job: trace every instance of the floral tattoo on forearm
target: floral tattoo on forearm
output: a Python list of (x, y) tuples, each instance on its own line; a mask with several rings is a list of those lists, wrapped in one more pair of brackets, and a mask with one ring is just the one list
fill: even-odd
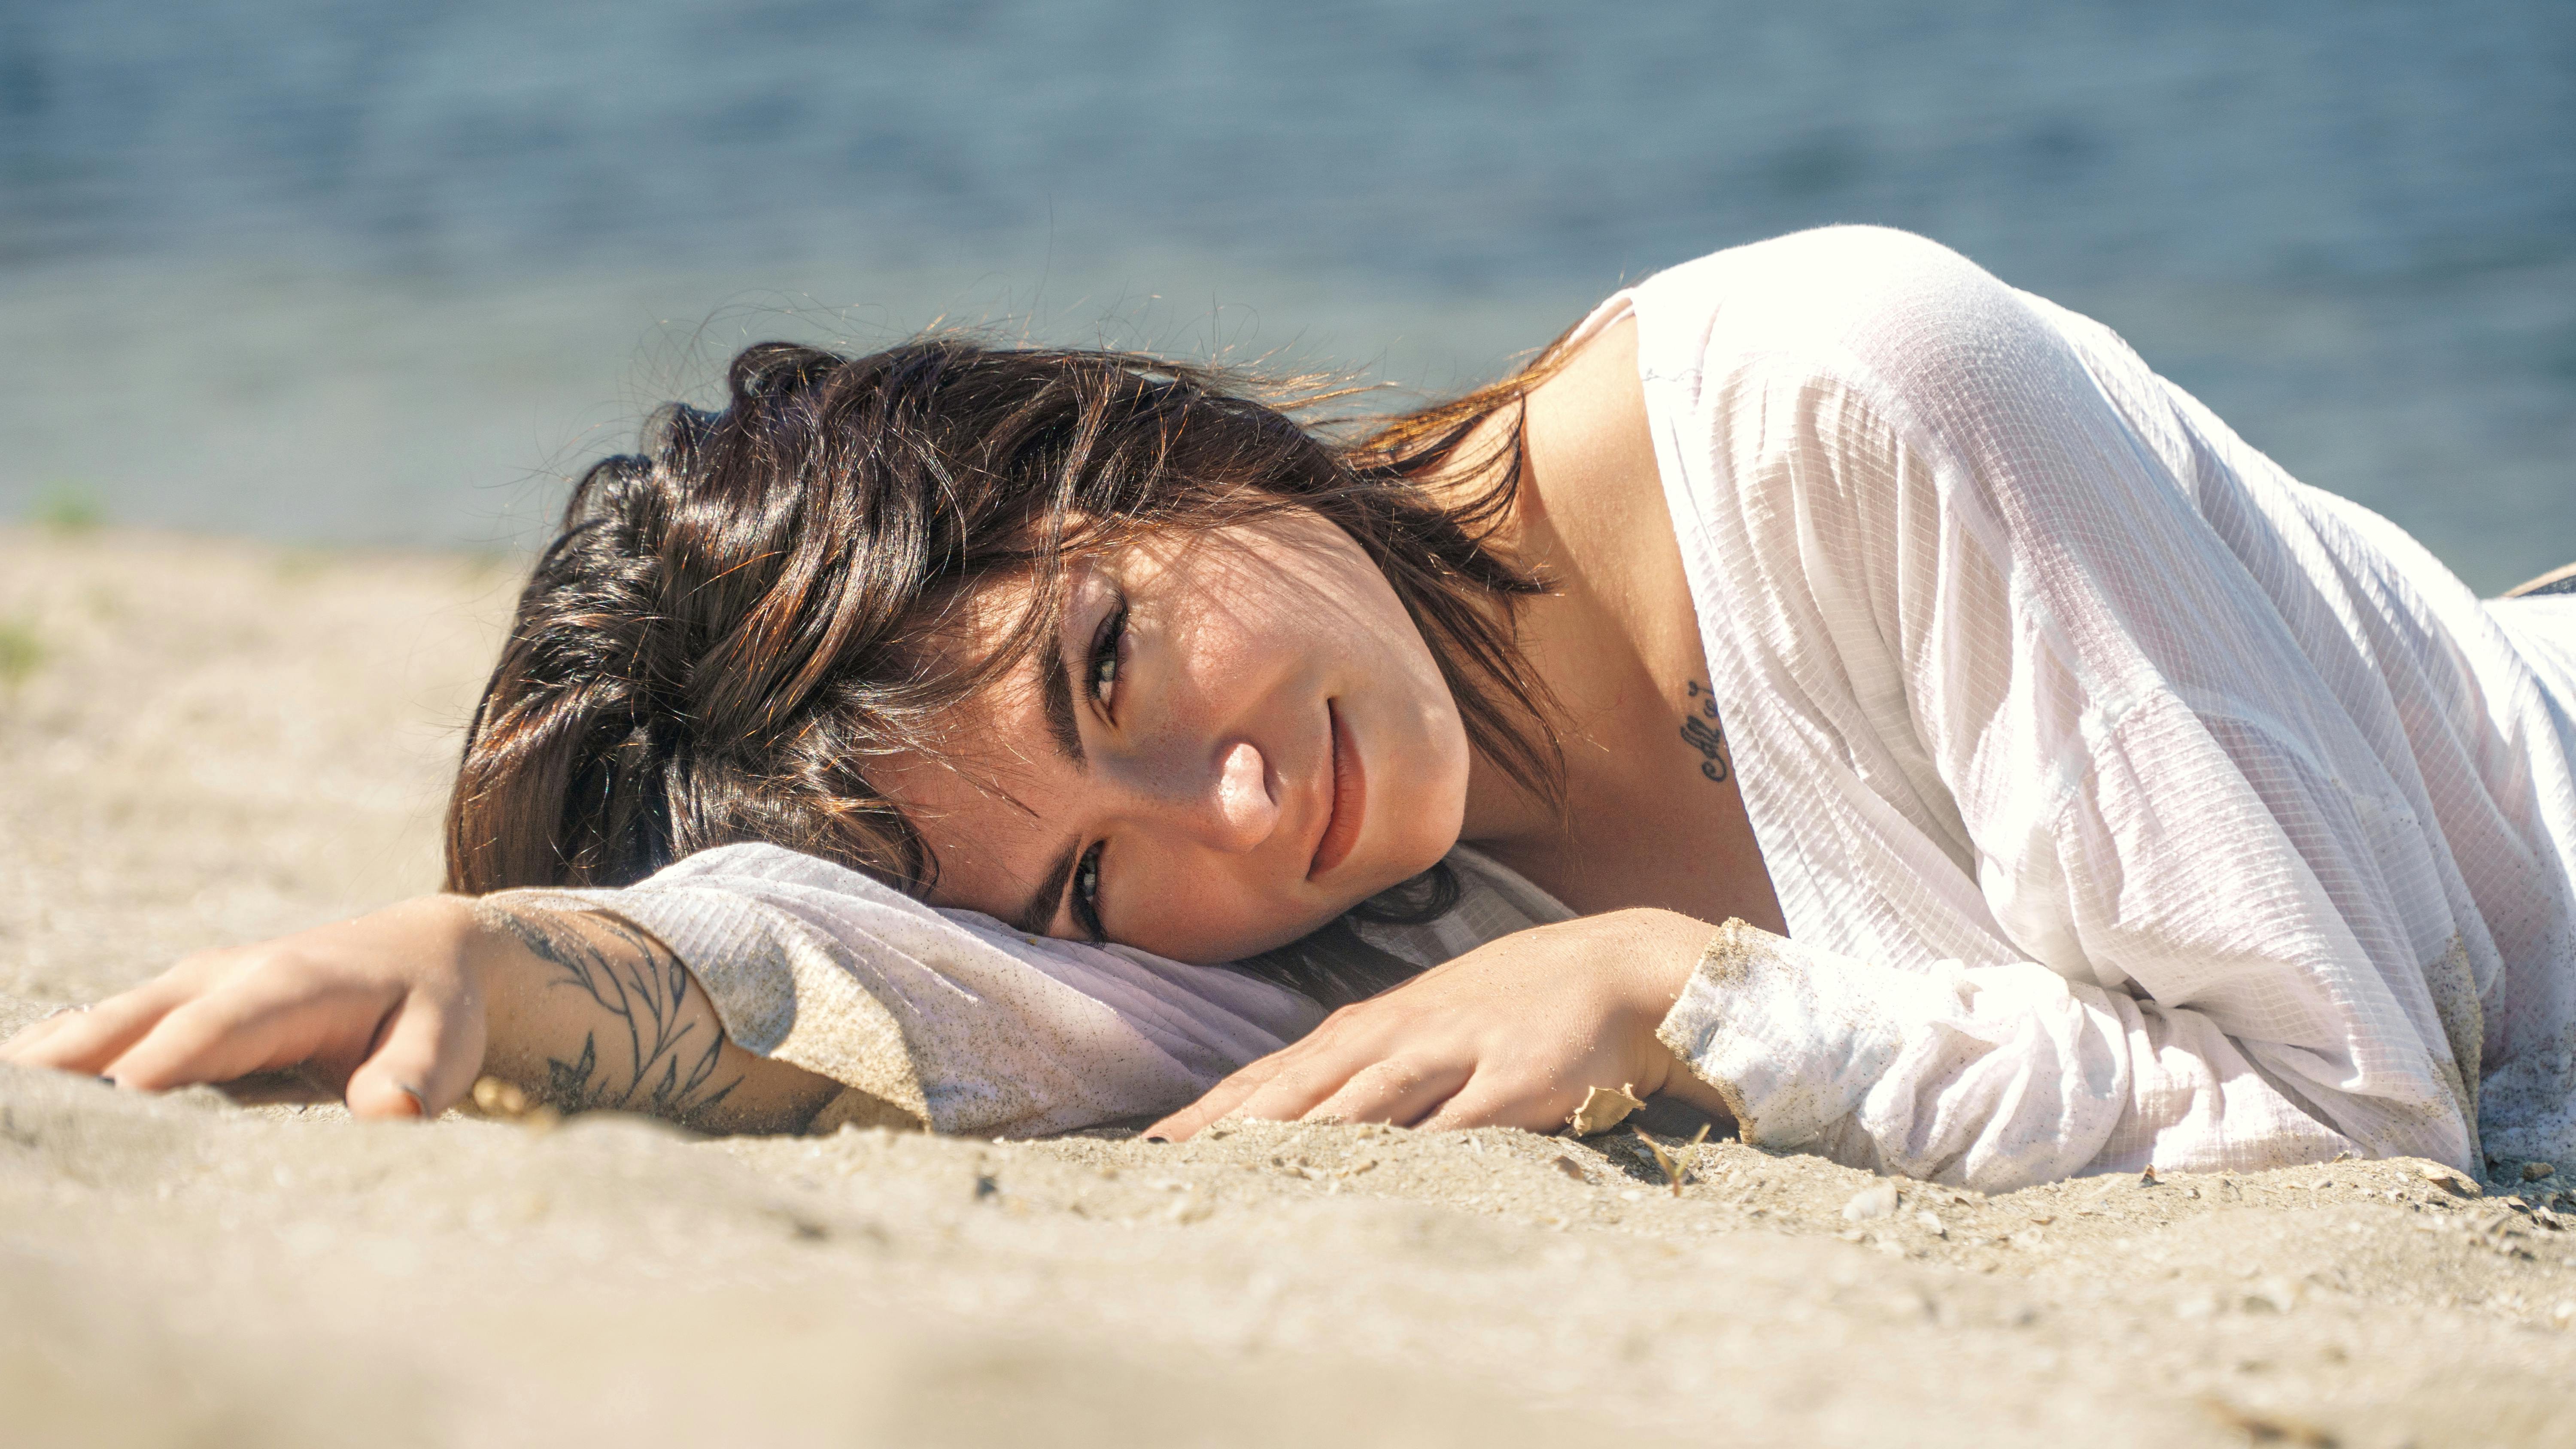
[[(584, 914), (579, 927), (545, 912), (495, 910), (488, 914), (526, 949), (558, 971), (548, 986), (580, 991), (612, 1018), (610, 1061), (603, 1062), (596, 1029), (587, 1029), (576, 1059), (547, 1058), (548, 1080), (541, 1089), (549, 1105), (566, 1114), (591, 1110), (639, 1111), (693, 1126), (725, 1100), (742, 1081), (739, 1074), (717, 1085), (722, 1039), (719, 1033), (679, 1019), (691, 979), (679, 958), (654, 937), (610, 915)], [(621, 1062), (616, 1033), (624, 1036)]]
[(1686, 683), (1687, 698), (1692, 702), (1679, 730), (1683, 740), (1703, 756), (1698, 767), (1705, 779), (1722, 784), (1732, 776), (1731, 757), (1713, 691), (1708, 684), (1695, 680)]

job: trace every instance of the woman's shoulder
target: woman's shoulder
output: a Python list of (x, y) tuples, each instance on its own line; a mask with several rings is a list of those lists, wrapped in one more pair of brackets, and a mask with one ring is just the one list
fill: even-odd
[(1874, 404), (1892, 422), (1916, 425), (1983, 408), (2000, 359), (2065, 350), (2065, 339), (2046, 304), (2011, 288), (1964, 255), (1930, 238), (1882, 226), (1840, 224), (1726, 249), (1660, 272), (1622, 294), (1628, 306), (1604, 305), (1577, 333), (1573, 349), (1529, 396), (1523, 439), (1548, 510), (1566, 513), (1581, 498), (1617, 511), (1656, 497), (1657, 464), (1650, 433), (1651, 395), (1663, 390), (1665, 410), (1690, 403), (1668, 395), (1674, 386), (1697, 396), (1734, 374), (1760, 385), (1824, 383), (1840, 396)]
[(1654, 274), (1633, 290), (1640, 302), (1649, 305), (1680, 295), (1721, 298), (1742, 311), (1793, 310), (1804, 314), (1841, 313), (1898, 300), (2010, 290), (1966, 255), (1930, 237), (1878, 225), (1841, 223), (1718, 250)]
[(2050, 326), (2027, 298), (1951, 247), (1914, 233), (1872, 225), (1835, 225), (1717, 251), (1652, 276), (1630, 294), (1641, 330), (1642, 363), (1651, 369), (1672, 363), (1672, 348), (1806, 359), (1822, 364), (1857, 362), (1872, 371), (1892, 357), (1922, 357), (1992, 343), (1998, 333), (2045, 334)]
[(1961, 253), (1932, 239), (1877, 226), (1834, 226), (1717, 252), (1654, 276), (1633, 291), (1637, 362), (1650, 392), (1662, 391), (1665, 410), (1695, 411), (1724, 397), (1829, 396), (1867, 411), (1901, 434), (1950, 433), (1962, 422), (2010, 411), (2031, 387), (2065, 388), (2085, 374), (2084, 357), (2103, 350), (2069, 334), (2073, 315), (2010, 286)]

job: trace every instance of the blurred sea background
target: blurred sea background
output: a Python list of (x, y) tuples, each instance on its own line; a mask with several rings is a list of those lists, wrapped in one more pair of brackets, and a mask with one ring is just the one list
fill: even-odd
[(499, 3), (495, 0), (0, 0), (0, 518), (93, 519), (302, 541), (524, 547), (542, 532), (570, 470), (626, 443), (654, 401), (704, 393), (731, 349), (769, 335), (871, 347), (943, 318), (1015, 336), (1358, 370), (1421, 396), (1493, 377), (1622, 283), (1705, 251), (1829, 221), (1881, 222), (1938, 237), (2009, 280), (2104, 320), (2298, 476), (2387, 513), (2488, 592), (2576, 556), (2576, 3), (2536, 0), (1757, 5), (1424, 0), (1395, 4), (934, 3)]

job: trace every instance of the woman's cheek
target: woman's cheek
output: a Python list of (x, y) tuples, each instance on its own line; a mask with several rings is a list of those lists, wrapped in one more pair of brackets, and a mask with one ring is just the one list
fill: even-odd
[[(1167, 944), (1142, 944), (1144, 949), (1192, 964), (1213, 965), (1240, 960), (1302, 937), (1325, 922), (1282, 916), (1273, 908), (1247, 905), (1237, 913), (1195, 921), (1175, 932)], [(1206, 891), (1192, 893), (1204, 900)]]

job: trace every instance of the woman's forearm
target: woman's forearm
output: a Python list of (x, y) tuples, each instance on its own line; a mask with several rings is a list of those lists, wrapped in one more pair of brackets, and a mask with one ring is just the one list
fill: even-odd
[(726, 1038), (710, 998), (674, 953), (654, 937), (611, 914), (475, 901), (473, 962), (486, 994), (489, 1036), (482, 1069), (557, 1111), (623, 1110), (658, 1116), (692, 1128), (718, 1133), (799, 1131), (842, 1090), (832, 1079), (746, 1051)]

